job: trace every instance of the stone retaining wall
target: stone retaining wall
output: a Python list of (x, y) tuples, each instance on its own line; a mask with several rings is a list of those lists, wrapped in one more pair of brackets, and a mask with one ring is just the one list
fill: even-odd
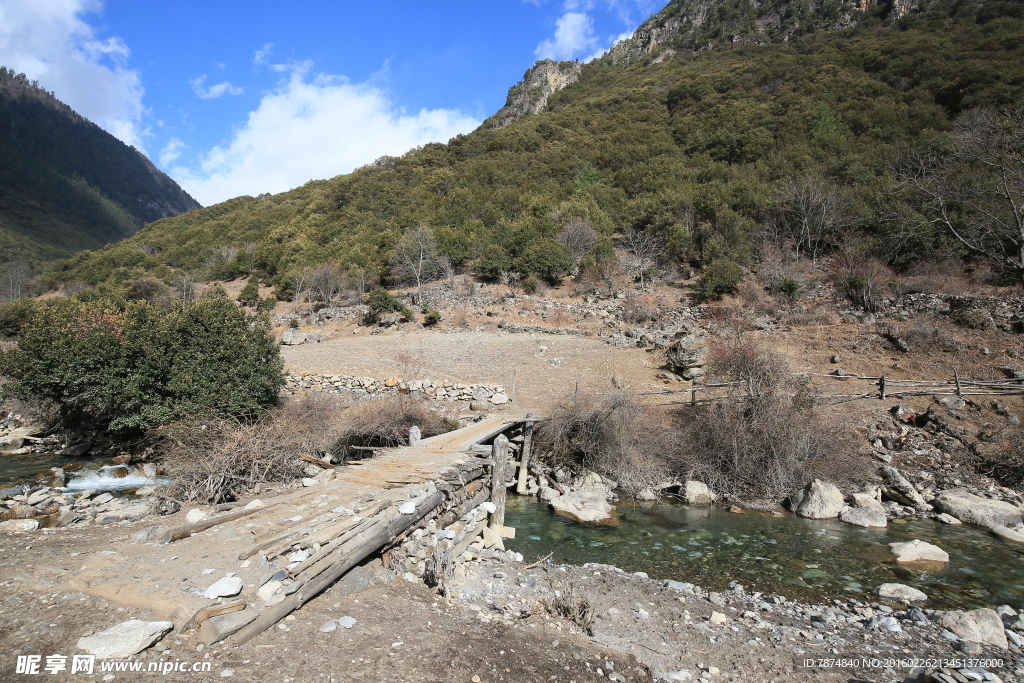
[(305, 373), (299, 375), (287, 375), (283, 395), (295, 395), (311, 391), (322, 391), (349, 396), (353, 398), (365, 398), (402, 393), (412, 397), (432, 400), (486, 402), (495, 405), (503, 405), (511, 401), (501, 385), (477, 384), (466, 384), (448, 381), (426, 379), (406, 380), (393, 376), (386, 379)]

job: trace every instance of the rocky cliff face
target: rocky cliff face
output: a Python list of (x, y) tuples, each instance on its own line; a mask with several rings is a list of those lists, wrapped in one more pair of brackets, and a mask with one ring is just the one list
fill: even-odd
[(578, 79), (581, 67), (579, 62), (540, 60), (525, 73), (523, 79), (509, 90), (505, 106), (486, 121), (482, 127), (495, 129), (503, 127), (517, 120), (527, 114), (536, 114), (543, 110), (547, 104), (550, 95), (573, 83)]
[[(823, 31), (833, 31), (854, 27), (866, 13), (885, 7), (884, 20), (895, 21), (919, 7), (916, 0), (815, 0), (799, 3), (792, 0), (675, 0), (638, 27), (631, 38), (617, 43), (600, 60), (613, 65), (625, 65), (647, 60), (656, 64), (681, 51), (695, 53), (707, 50), (722, 42), (762, 44), (776, 42), (788, 43), (792, 38)], [(541, 60), (525, 73), (523, 79), (509, 90), (505, 106), (483, 124), (484, 128), (499, 129), (529, 113), (536, 114), (546, 107), (550, 95), (575, 82), (579, 78), (581, 63)]]
[(806, 3), (797, 3), (790, 0), (675, 0), (637, 28), (631, 38), (616, 44), (601, 58), (616, 65), (627, 64), (649, 59), (656, 64), (680, 51), (703, 52), (722, 42), (762, 44), (776, 42), (788, 43), (792, 38), (823, 31), (834, 31), (854, 27), (863, 15), (886, 6), (883, 19), (894, 21), (916, 9), (918, 5), (912, 0), (894, 0), (888, 3), (877, 0), (812, 0)]

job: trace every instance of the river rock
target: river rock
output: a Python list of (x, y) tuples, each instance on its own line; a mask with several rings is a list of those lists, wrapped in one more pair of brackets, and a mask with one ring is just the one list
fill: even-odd
[(923, 592), (919, 590), (904, 584), (894, 583), (886, 583), (877, 587), (875, 591), (880, 597), (904, 600), (909, 602), (914, 601), (922, 601), (927, 599), (927, 595)]
[(1007, 650), (1007, 642), (1002, 622), (994, 610), (982, 608), (965, 612), (956, 610), (943, 613), (939, 619), (939, 624), (964, 640), (984, 644), (992, 645)]
[(361, 592), (367, 589), (374, 580), (376, 575), (374, 571), (367, 567), (355, 567), (343, 576), (334, 586), (334, 590), (337, 595), (349, 595)]
[(197, 508), (191, 510), (186, 514), (185, 521), (189, 524), (194, 524), (202, 521), (208, 518), (210, 515), (203, 510)]
[(828, 519), (838, 517), (845, 504), (842, 493), (838, 487), (831, 483), (816, 479), (805, 487), (800, 498), (799, 504), (794, 510), (796, 514), (802, 517), (813, 519)]
[(601, 495), (582, 491), (574, 491), (557, 497), (549, 503), (556, 512), (568, 516), (581, 522), (591, 522), (596, 523), (610, 521), (612, 507)]
[(958, 519), (946, 513), (941, 513), (935, 517), (936, 521), (949, 525), (962, 525), (962, 522)]
[(683, 484), (680, 495), (684, 503), (688, 505), (697, 506), (712, 505), (718, 498), (704, 482), (688, 480)]
[(203, 595), (206, 599), (215, 599), (221, 597), (232, 597), (241, 592), (243, 584), (242, 579), (236, 576), (222, 578), (207, 588)]
[(994, 526), (1013, 526), (1020, 525), (1022, 521), (1020, 508), (1012, 504), (980, 497), (972, 494), (962, 489), (951, 489), (942, 492), (937, 495), (934, 501), (935, 506), (943, 512), (947, 513), (966, 523), (990, 528)]
[(871, 493), (853, 493), (851, 497), (853, 505), (843, 509), (839, 516), (840, 520), (846, 523), (863, 527), (887, 527), (887, 517), (884, 509), (881, 504)]
[(890, 543), (890, 549), (897, 562), (912, 562), (916, 561), (939, 562), (945, 563), (949, 561), (949, 555), (939, 547), (917, 539), (907, 542)]
[(1024, 534), (1019, 530), (1012, 529), (1007, 527), (997, 526), (989, 527), (989, 532), (1006, 540), (1018, 543), (1024, 543)]
[(21, 532), (33, 531), (39, 528), (39, 522), (35, 519), (13, 519), (0, 522), (0, 531)]
[(551, 501), (555, 499), (560, 496), (559, 492), (555, 489), (547, 486), (543, 486), (539, 488), (538, 497), (543, 501)]
[(882, 471), (885, 482), (882, 488), (885, 495), (890, 499), (912, 507), (924, 506), (926, 502), (921, 495), (899, 470), (890, 466), (883, 466)]
[(133, 619), (116, 625), (99, 633), (81, 638), (77, 641), (77, 647), (100, 658), (124, 658), (135, 654), (155, 643), (173, 628), (173, 621), (143, 621)]
[(270, 580), (263, 584), (257, 591), (257, 596), (265, 603), (269, 601), (271, 597), (283, 587), (283, 583), (278, 580)]

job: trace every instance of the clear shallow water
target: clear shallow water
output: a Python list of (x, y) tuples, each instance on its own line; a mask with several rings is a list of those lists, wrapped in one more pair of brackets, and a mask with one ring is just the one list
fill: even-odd
[[(896, 582), (914, 586), (929, 595), (926, 607), (949, 608), (1007, 605), (1024, 609), (1024, 546), (1015, 547), (975, 527), (951, 527), (929, 520), (895, 520), (885, 529), (866, 529), (831, 520), (806, 520), (790, 515), (778, 517), (752, 512), (737, 515), (721, 508), (694, 508), (666, 503), (633, 503), (624, 501), (617, 505), (620, 527), (607, 527), (579, 524), (551, 512), (547, 506), (533, 498), (509, 496), (505, 524), (517, 528), (516, 538), (505, 542), (507, 547), (523, 554), (527, 563), (553, 552), (552, 561), (567, 563), (601, 562), (632, 571), (644, 571), (654, 578), (692, 582), (710, 589), (724, 589), (734, 579), (753, 591), (776, 592), (795, 599), (818, 600), (827, 597), (866, 597), (881, 583)], [(941, 569), (923, 570), (892, 563), (887, 543), (916, 539), (936, 544), (950, 554), (952, 560)]]

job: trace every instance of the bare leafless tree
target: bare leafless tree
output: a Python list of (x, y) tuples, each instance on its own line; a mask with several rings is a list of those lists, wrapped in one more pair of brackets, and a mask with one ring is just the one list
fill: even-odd
[(504, 286), (508, 288), (508, 292), (509, 296), (515, 297), (515, 287), (521, 278), (521, 273), (514, 271), (505, 271), (500, 274), (499, 280)]
[(1024, 107), (1007, 110), (975, 109), (961, 115), (954, 124), (952, 150), (946, 153), (919, 153), (907, 151), (897, 172), (905, 188), (909, 189), (921, 215), (920, 225), (938, 227), (951, 235), (970, 252), (986, 257), (1024, 282)]
[(32, 279), (32, 270), (27, 262), (18, 260), (0, 264), (0, 284), (4, 298), (10, 301), (19, 299), (26, 295)]
[(780, 211), (784, 232), (795, 243), (798, 259), (802, 251), (811, 256), (812, 262), (816, 261), (823, 250), (835, 244), (842, 231), (855, 224), (856, 218), (848, 198), (841, 188), (816, 174), (812, 174), (791, 181), (781, 192)]
[(364, 297), (367, 290), (371, 288), (378, 282), (378, 278), (370, 271), (362, 266), (350, 265), (346, 271), (348, 286), (355, 291), (360, 299)]
[(639, 279), (641, 289), (645, 288), (645, 277), (648, 271), (655, 266), (662, 246), (661, 240), (649, 232), (638, 230), (631, 230), (619, 238), (620, 245), (627, 251), (627, 256), (624, 264), (627, 270), (634, 279)]
[(321, 263), (309, 273), (307, 288), (308, 299), (330, 306), (343, 289), (345, 275), (335, 262)]
[(588, 221), (579, 217), (570, 217), (566, 221), (557, 238), (560, 243), (567, 247), (573, 260), (574, 268), (574, 273), (579, 271), (579, 267), (582, 261), (590, 252), (597, 242), (598, 236), (596, 231)]
[(423, 283), (428, 281), (440, 274), (443, 256), (439, 251), (434, 234), (429, 226), (421, 225), (407, 231), (395, 242), (395, 252), (392, 258), (392, 267), (397, 277), (402, 280), (416, 283), (416, 303), (420, 303), (422, 287)]
[(173, 281), (173, 286), (176, 292), (177, 299), (184, 305), (190, 304), (195, 300), (196, 290), (196, 282), (192, 275), (186, 272), (182, 271), (175, 274)]

